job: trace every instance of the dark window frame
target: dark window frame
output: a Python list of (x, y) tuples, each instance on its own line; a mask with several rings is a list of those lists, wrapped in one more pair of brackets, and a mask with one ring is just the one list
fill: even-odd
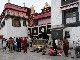
[(26, 20), (23, 20), (23, 26), (27, 26)]
[[(72, 18), (72, 20), (74, 16), (76, 18), (79, 17), (77, 15), (78, 7), (76, 10), (75, 6), (73, 9), (72, 7), (70, 11), (70, 9), (66, 10), (65, 9), (64, 15), (64, 19), (62, 20), (66, 20), (64, 22), (64, 24), (68, 24), (77, 22), (77, 18), (76, 21), (74, 22), (66, 23), (67, 19), (66, 21), (67, 18)], [(69, 15), (69, 17), (66, 16), (68, 12), (70, 14), (72, 15)], [(74, 14), (75, 14), (76, 15), (74, 15)]]
[(10, 13), (9, 8), (7, 11), (7, 15), (11, 14)]
[(70, 32), (69, 31), (65, 31), (65, 36), (66, 38), (70, 38)]
[[(13, 19), (12, 22), (12, 26), (15, 27), (21, 27), (21, 23), (19, 19)], [(18, 26), (17, 24), (18, 21)]]

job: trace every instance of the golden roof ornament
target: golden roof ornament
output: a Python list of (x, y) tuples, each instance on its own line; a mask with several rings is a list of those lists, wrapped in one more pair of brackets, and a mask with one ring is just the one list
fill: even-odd
[(31, 15), (32, 14), (36, 13), (34, 11), (34, 7), (33, 4), (31, 8), (30, 6), (31, 11)]
[(46, 1), (44, 8), (45, 6), (45, 8), (50, 7), (50, 6)]

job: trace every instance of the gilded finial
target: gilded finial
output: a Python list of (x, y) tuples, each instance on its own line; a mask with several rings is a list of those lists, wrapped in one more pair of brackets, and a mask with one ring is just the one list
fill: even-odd
[(46, 1), (44, 8), (45, 6), (45, 8), (50, 7), (50, 6)]
[(31, 9), (30, 7), (31, 11), (31, 15), (32, 14), (36, 13), (34, 11), (34, 6), (32, 5)]

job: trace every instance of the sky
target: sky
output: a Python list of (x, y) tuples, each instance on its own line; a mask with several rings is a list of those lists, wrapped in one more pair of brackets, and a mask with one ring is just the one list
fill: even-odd
[[(25, 3), (25, 6), (30, 8), (33, 4), (35, 11), (36, 12), (40, 13), (41, 12), (41, 8), (42, 10), (45, 5), (45, 2), (49, 2), (48, 3), (51, 7), (51, 0), (10, 0), (10, 3), (24, 7), (22, 6), (24, 6), (23, 3)], [(4, 5), (9, 1), (7, 0), (0, 0), (0, 14), (1, 14), (4, 8)]]

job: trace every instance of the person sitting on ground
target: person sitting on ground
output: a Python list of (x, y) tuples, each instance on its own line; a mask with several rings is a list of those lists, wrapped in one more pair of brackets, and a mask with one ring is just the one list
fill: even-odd
[(49, 52), (50, 56), (55, 56), (56, 54), (55, 48), (54, 50), (51, 46)]
[(41, 45), (40, 47), (38, 47), (37, 53), (42, 52), (43, 48)]
[(29, 52), (34, 52), (39, 50), (39, 48), (35, 48), (31, 51)]
[(47, 46), (44, 46), (42, 51), (42, 55), (45, 55), (46, 54), (46, 50)]
[(37, 51), (37, 53), (42, 52), (42, 48), (43, 49), (42, 46), (35, 48), (34, 47), (33, 51), (30, 52), (34, 52)]

